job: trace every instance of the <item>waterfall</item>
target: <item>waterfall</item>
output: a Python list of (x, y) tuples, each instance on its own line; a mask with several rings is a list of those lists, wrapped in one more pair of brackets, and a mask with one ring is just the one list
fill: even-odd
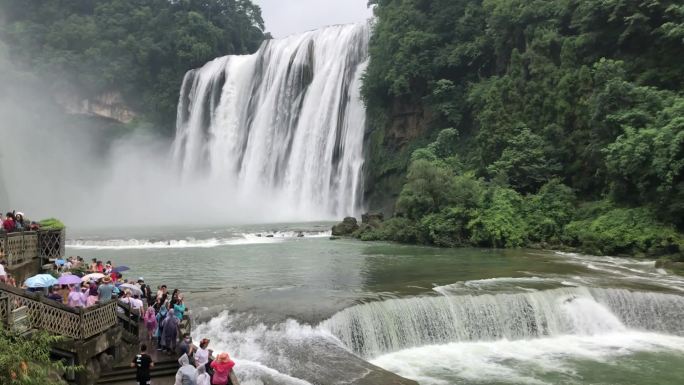
[(528, 339), (561, 335), (594, 335), (633, 329), (684, 335), (684, 327), (680, 318), (684, 311), (684, 297), (670, 294), (639, 292), (617, 289), (568, 288), (516, 294), (446, 296), (397, 299), (368, 303), (345, 309), (321, 324), (321, 328), (333, 334), (347, 347), (363, 357), (369, 357), (410, 347), (451, 342)]
[(277, 40), (268, 40), (254, 55), (221, 57), (187, 73), (183, 81), (177, 115), (177, 130), (173, 150), (174, 158), (184, 177), (190, 179), (207, 178), (211, 181), (221, 181), (236, 193), (238, 199), (278, 201), (281, 205), (312, 219), (325, 219), (358, 214), (362, 207), (363, 142), (365, 129), (365, 109), (360, 97), (361, 78), (367, 64), (370, 27), (366, 24), (333, 26)]

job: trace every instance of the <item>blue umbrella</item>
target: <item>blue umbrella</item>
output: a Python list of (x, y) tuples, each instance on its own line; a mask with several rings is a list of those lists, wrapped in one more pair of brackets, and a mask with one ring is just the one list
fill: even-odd
[(58, 280), (51, 275), (47, 274), (39, 274), (29, 278), (25, 280), (25, 285), (30, 288), (40, 288), (49, 287), (54, 285), (58, 283)]
[(126, 266), (118, 266), (114, 268), (113, 267), (112, 271), (115, 272), (119, 273), (125, 271), (130, 270), (130, 268)]

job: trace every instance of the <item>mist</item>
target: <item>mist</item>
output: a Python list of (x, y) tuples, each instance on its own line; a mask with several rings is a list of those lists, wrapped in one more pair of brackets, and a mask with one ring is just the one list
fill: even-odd
[(126, 127), (99, 119), (68, 115), (53, 101), (54, 90), (43, 89), (44, 81), (10, 64), (4, 46), (0, 45), (0, 128), (0, 209), (4, 212), (15, 210), (24, 212), (27, 218), (38, 220), (50, 217), (60, 218), (69, 228), (137, 227), (167, 225), (221, 225), (329, 219), (316, 212), (302, 212), (273, 195), (238, 192), (230, 179), (206, 178), (202, 175), (181, 177), (171, 155), (172, 138), (153, 134), (155, 130)]

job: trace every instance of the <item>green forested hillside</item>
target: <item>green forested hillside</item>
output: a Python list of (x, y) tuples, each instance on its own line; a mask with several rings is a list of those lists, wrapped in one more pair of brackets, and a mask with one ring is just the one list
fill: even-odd
[[(377, 0), (375, 29), (371, 44), (371, 62), (363, 84), (372, 129), (368, 185), (387, 183), (408, 170), (395, 206), (396, 217), (379, 229), (364, 228), (357, 234), (365, 239), (388, 239), (445, 246), (473, 245), (503, 247), (535, 244), (579, 247), (589, 252), (608, 254), (678, 254), (684, 247), (681, 232), (684, 227), (684, 66), (684, 5), (676, 0)], [(419, 138), (407, 144), (392, 143), (391, 128), (402, 111), (425, 110), (427, 118)]]
[(145, 120), (173, 127), (179, 90), (184, 73), (218, 56), (254, 52), (264, 38), (260, 7), (247, 0), (0, 0), (0, 37), (10, 49), (10, 56), (15, 64), (44, 77), (46, 92), (58, 91), (68, 86), (92, 96), (109, 91), (117, 91), (123, 94), (127, 103), (142, 114)]

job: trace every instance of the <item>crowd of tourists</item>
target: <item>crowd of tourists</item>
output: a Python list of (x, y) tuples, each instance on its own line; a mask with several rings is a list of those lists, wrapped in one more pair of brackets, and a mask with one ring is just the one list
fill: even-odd
[[(235, 363), (225, 351), (214, 356), (213, 351), (209, 348), (210, 340), (202, 339), (198, 346), (193, 345), (190, 335), (186, 334), (179, 345), (180, 358), (178, 359), (179, 367), (175, 377), (175, 385), (232, 385), (231, 376)], [(132, 359), (131, 366), (137, 368), (136, 379), (139, 385), (149, 385), (151, 376), (150, 370), (155, 366), (152, 358), (147, 352), (147, 345), (142, 343), (139, 353)]]
[[(230, 375), (235, 364), (225, 352), (214, 355), (208, 339), (202, 339), (196, 347), (189, 334), (180, 335), (180, 325), (187, 310), (181, 290), (175, 289), (170, 292), (165, 284), (157, 286), (156, 292), (141, 276), (137, 280), (125, 279), (121, 273), (129, 268), (121, 266), (117, 267), (110, 261), (104, 262), (94, 258), (88, 264), (79, 256), (54, 261), (54, 271), (78, 283), (64, 284), (55, 284), (48, 287), (27, 287), (26, 282), (21, 287), (30, 292), (42, 292), (50, 299), (73, 308), (86, 308), (114, 300), (127, 305), (133, 318), (143, 323), (147, 334), (147, 340), (133, 360), (131, 366), (137, 368), (137, 379), (139, 384), (150, 384), (150, 370), (154, 365), (151, 356), (147, 354), (148, 346), (163, 354), (181, 356), (178, 360), (180, 367), (176, 375), (175, 385), (231, 385)], [(18, 286), (5, 269), (4, 261), (0, 257), (0, 281), (13, 286)], [(124, 311), (121, 307), (117, 307), (117, 311)]]
[(133, 359), (132, 366), (136, 367), (138, 382), (142, 384), (149, 384), (150, 370), (153, 366), (152, 358), (146, 353), (148, 348), (154, 348), (162, 354), (181, 356), (178, 360), (180, 367), (176, 376), (176, 385), (222, 385), (231, 384), (230, 375), (235, 364), (225, 352), (214, 356), (208, 339), (203, 339), (198, 346), (194, 345), (189, 334), (180, 335), (181, 323), (187, 311), (183, 295), (179, 289), (169, 291), (167, 285), (163, 284), (157, 287), (155, 292), (142, 276), (135, 281), (123, 278), (121, 266), (117, 267), (110, 261), (104, 262), (95, 258), (88, 264), (79, 256), (55, 261), (55, 269), (61, 272), (62, 276), (72, 274), (80, 276), (83, 283), (71, 285), (57, 285), (48, 289), (48, 297), (71, 307), (87, 307), (114, 300), (128, 305), (132, 314), (144, 324), (148, 341), (141, 347), (141, 352)]
[(2, 225), (0, 231), (8, 233), (22, 231), (33, 231), (39, 229), (40, 225), (36, 222), (31, 221), (25, 218), (24, 213), (16, 211), (6, 213), (4, 220), (2, 220)]

